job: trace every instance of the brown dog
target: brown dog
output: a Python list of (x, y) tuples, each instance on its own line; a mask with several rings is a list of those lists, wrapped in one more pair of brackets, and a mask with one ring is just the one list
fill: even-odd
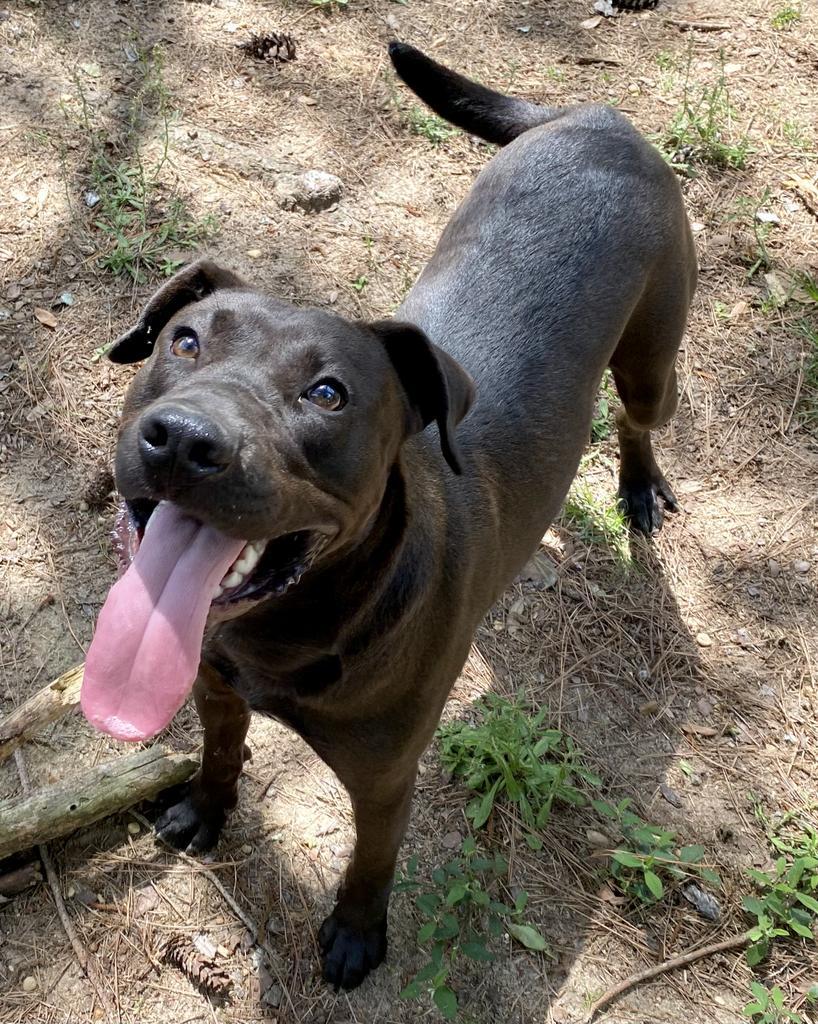
[(110, 351), (115, 363), (147, 359), (127, 395), (117, 449), (116, 480), (125, 502), (119, 524), (128, 571), (110, 593), (87, 660), (82, 706), (93, 723), (119, 737), (143, 740), (166, 726), (192, 686), (204, 729), (203, 764), (185, 796), (156, 823), (160, 835), (179, 846), (201, 851), (213, 845), (237, 796), (251, 709), (272, 714), (298, 731), (335, 771), (352, 798), (358, 839), (335, 909), (320, 930), (325, 977), (336, 986), (354, 987), (385, 957), (387, 904), (398, 850), (407, 823), (417, 767), (482, 616), (531, 554), (565, 496), (588, 438), (595, 393), (605, 366), (611, 366), (624, 405), (618, 420), (621, 455), (620, 499), (635, 528), (649, 533), (661, 524), (661, 499), (673, 508), (672, 495), (653, 458), (649, 430), (667, 421), (676, 404), (674, 363), (696, 277), (693, 247), (677, 181), (660, 157), (616, 110), (597, 106), (551, 111), (489, 92), (396, 43), (390, 51), (400, 75), (432, 106), (458, 124), (503, 145), (450, 222), (428, 267), (392, 321), (356, 324), (314, 309), (299, 309), (260, 293), (228, 271), (204, 260), (179, 273), (150, 300), (139, 321)]

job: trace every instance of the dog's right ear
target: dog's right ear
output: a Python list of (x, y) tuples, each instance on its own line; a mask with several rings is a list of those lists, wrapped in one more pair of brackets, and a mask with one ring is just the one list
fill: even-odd
[(144, 308), (138, 321), (133, 327), (114, 342), (108, 353), (108, 358), (115, 363), (125, 364), (144, 360), (151, 355), (157, 336), (173, 315), (186, 306), (200, 300), (219, 289), (247, 287), (245, 282), (231, 271), (209, 260), (203, 259), (190, 264), (175, 275), (155, 293)]

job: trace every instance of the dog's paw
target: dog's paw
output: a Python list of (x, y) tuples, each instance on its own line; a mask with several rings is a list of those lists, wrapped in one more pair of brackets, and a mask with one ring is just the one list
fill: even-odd
[(661, 529), (664, 517), (664, 508), (673, 513), (678, 511), (678, 503), (666, 480), (661, 475), (654, 479), (649, 479), (638, 484), (620, 484), (618, 499), (625, 519), (633, 531), (649, 536)]
[(322, 953), (323, 978), (337, 990), (341, 988), (349, 990), (359, 986), (369, 973), (380, 965), (387, 953), (386, 915), (375, 925), (365, 930), (342, 923), (333, 912), (322, 924), (318, 938)]
[(226, 818), (226, 812), (218, 807), (209, 807), (205, 812), (189, 790), (182, 799), (165, 810), (156, 821), (155, 831), (158, 838), (169, 845), (192, 854), (204, 853), (215, 847)]

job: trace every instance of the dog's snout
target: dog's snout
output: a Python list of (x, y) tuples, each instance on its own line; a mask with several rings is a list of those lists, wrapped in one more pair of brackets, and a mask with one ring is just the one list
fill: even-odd
[(141, 457), (146, 465), (166, 485), (174, 484), (181, 485), (197, 483), (205, 478), (222, 473), (229, 468), (235, 457), (239, 445), (229, 431), (202, 414), (171, 407), (152, 410), (141, 419), (138, 441)]

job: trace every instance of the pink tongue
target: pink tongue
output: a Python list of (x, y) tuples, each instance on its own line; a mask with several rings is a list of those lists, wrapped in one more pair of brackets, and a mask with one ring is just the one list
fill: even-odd
[(196, 678), (206, 621), (215, 589), (245, 544), (187, 516), (170, 502), (162, 502), (154, 511), (137, 554), (124, 576), (113, 586), (98, 618), (95, 634), (87, 655), (81, 694), (81, 707), (87, 719), (97, 728), (121, 740), (139, 741), (148, 739), (166, 726), (183, 704)]

